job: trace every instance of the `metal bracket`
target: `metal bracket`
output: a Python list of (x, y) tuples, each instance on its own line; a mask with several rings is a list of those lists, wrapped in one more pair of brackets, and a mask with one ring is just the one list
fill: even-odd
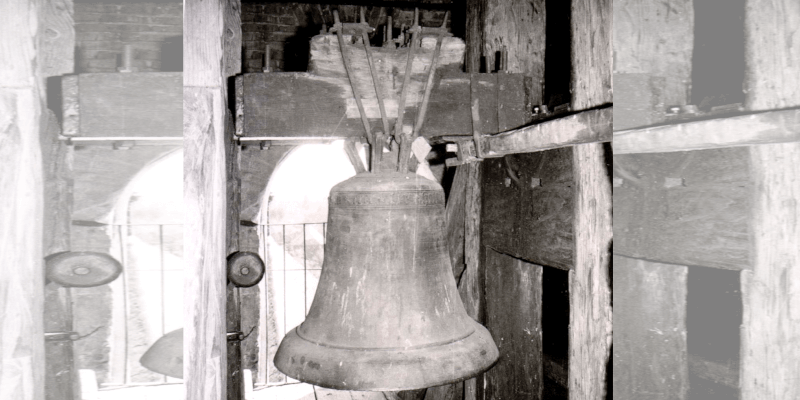
[(476, 143), (474, 138), (463, 137), (465, 138), (455, 140), (455, 143), (448, 143), (446, 146), (447, 152), (456, 152), (456, 158), (448, 158), (444, 161), (447, 167), (461, 165), (473, 162), (479, 162), (483, 161), (483, 158), (478, 156)]

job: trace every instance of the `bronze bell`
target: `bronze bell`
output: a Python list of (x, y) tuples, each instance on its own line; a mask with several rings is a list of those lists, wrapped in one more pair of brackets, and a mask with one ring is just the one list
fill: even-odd
[(281, 343), (274, 360), (275, 366), (286, 375), (311, 384), (334, 389), (384, 391), (420, 389), (460, 381), (477, 375), (491, 367), (498, 359), (498, 350), (487, 329), (467, 315), (457, 290), (445, 241), (444, 192), (439, 184), (416, 175), (393, 172), (359, 174), (333, 187), (329, 197), (329, 211), (324, 262), (315, 297), (304, 322), (288, 333)]

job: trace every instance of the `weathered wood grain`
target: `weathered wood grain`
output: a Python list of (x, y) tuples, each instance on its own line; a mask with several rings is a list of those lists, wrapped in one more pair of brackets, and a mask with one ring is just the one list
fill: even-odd
[[(242, 342), (238, 340), (228, 340), (226, 348), (227, 352), (226, 397), (229, 400), (239, 400), (243, 398), (245, 390), (244, 386), (242, 362)], [(239, 288), (235, 287), (232, 283), (227, 283), (226, 288), (226, 331), (232, 333), (242, 331), (241, 307)]]
[(70, 250), (70, 230), (73, 202), (72, 196), (73, 188), (73, 148), (57, 138), (61, 130), (55, 114), (50, 110), (46, 110), (42, 115), (40, 143), (41, 143), (43, 166), (44, 197), (43, 242), (43, 252), (45, 256), (56, 253)]
[(498, 52), (506, 52), (507, 58), (506, 71), (523, 73), (533, 78), (534, 83), (532, 97), (540, 100), (533, 104), (541, 104), (544, 75), (545, 39), (545, 29), (546, 9), (544, 0), (515, 0), (511, 1), (495, 0), (486, 1), (483, 17), (485, 21), (483, 29), (483, 53), (486, 57), (487, 65), (493, 68), (496, 64), (496, 56)]
[(466, 0), (466, 25), (465, 40), (466, 44), (465, 53), (465, 72), (474, 73), (487, 72), (483, 67), (484, 29), (486, 24), (485, 17), (486, 10), (488, 6), (488, 0)]
[[(458, 289), (468, 315), (479, 322), (483, 322), (485, 317), (484, 280), (485, 266), (482, 259), (483, 254), (480, 235), (481, 219), (481, 166), (476, 163), (469, 163), (467, 167), (467, 176), (465, 202), (465, 238), (464, 259), (466, 267), (458, 284)], [(483, 399), (483, 375), (464, 381), (464, 400)]]
[(77, 76), (78, 111), (79, 129), (73, 135), (86, 136), (164, 136), (179, 137), (182, 133), (182, 73), (169, 72), (151, 73), (128, 73), (82, 74)]
[(800, 109), (777, 110), (731, 117), (636, 129), (613, 132), (613, 145), (615, 154), (648, 153), (655, 153), (709, 149), (772, 143), (800, 142)]
[(800, 57), (800, 42), (797, 29), (800, 24), (800, 4), (791, 0), (746, 0), (745, 5), (745, 79), (744, 84), (745, 94), (745, 107), (750, 110), (763, 110), (796, 107), (800, 105), (800, 66), (797, 61)]
[(800, 160), (800, 143), (753, 146), (749, 152), (753, 186), (752, 232), (750, 236), (753, 249), (752, 261), (753, 269), (742, 273), (743, 322), (741, 336), (741, 361), (740, 380), (741, 399), (776, 399), (790, 397), (800, 392), (800, 382), (797, 378), (797, 372), (800, 368), (800, 349), (796, 344), (800, 339), (800, 247), (800, 178), (797, 171)]
[(482, 228), (484, 245), (536, 264), (563, 269), (573, 268), (574, 238), (573, 227), (574, 187), (572, 148), (566, 147), (541, 152), (510, 155), (502, 159), (484, 160), (483, 201), (483, 219)]
[(65, 136), (77, 136), (80, 131), (80, 105), (78, 79), (78, 75), (63, 76), (61, 80), (62, 102), (62, 134)]
[(11, 0), (0, 2), (0, 60), (4, 61), (0, 73), (0, 266), (0, 320), (0, 393), (2, 397), (24, 400), (44, 400), (45, 352), (43, 318), (43, 302), (44, 294), (42, 232), (43, 204), (43, 175), (40, 142), (40, 127), (43, 105), (41, 84), (44, 80), (35, 72), (40, 55), (37, 51), (36, 21), (40, 16), (40, 5), (26, 0)]
[(42, 77), (58, 76), (74, 72), (75, 61), (75, 31), (73, 23), (74, 8), (72, 0), (47, 0), (39, 3), (39, 33), (37, 37), (40, 56), (37, 60), (37, 73)]
[(686, 332), (687, 267), (649, 262), (615, 255), (613, 259), (614, 267), (614, 330), (613, 380), (616, 399), (684, 399), (689, 387)]
[(626, 256), (682, 265), (694, 265), (737, 270), (751, 267), (751, 254), (748, 236), (751, 228), (747, 216), (751, 206), (750, 194), (752, 186), (748, 172), (749, 161), (746, 148), (732, 148), (689, 152), (634, 155), (614, 155), (615, 178), (622, 179), (622, 185), (614, 188), (614, 229), (617, 234), (613, 252)]
[(213, 0), (202, 2), (189, 2), (184, 5), (183, 133), (184, 139), (184, 203), (186, 207), (184, 227), (185, 302), (184, 323), (184, 379), (187, 400), (220, 400), (226, 397), (227, 376), (226, 308), (226, 259), (229, 240), (239, 237), (230, 233), (228, 207), (236, 198), (227, 181), (235, 169), (227, 158), (236, 154), (231, 140), (232, 126), (227, 118), (227, 78), (240, 71), (241, 35), (240, 13), (241, 5), (239, 0)]
[[(364, 128), (352, 92), (347, 83), (347, 77), (320, 76), (310, 73), (259, 73), (237, 76), (237, 96), (244, 97), (237, 100), (237, 128), (243, 136), (355, 137), (364, 137)], [(484, 133), (497, 133), (498, 115), (502, 115), (509, 129), (524, 125), (526, 98), (521, 74), (508, 74), (504, 79), (510, 82), (503, 89), (505, 95), (500, 97), (502, 114), (498, 114), (497, 78), (495, 74), (478, 74), (477, 92), (470, 95), (470, 75), (446, 70), (437, 72), (425, 122), (419, 135), (426, 137), (450, 135), (472, 135), (470, 104), (471, 95), (480, 98), (480, 118), (487, 124)], [(379, 108), (372, 89), (372, 98), (362, 93), (365, 112), (372, 128), (381, 127)], [(419, 102), (410, 94), (406, 103), (404, 123), (410, 126), (418, 110)], [(387, 97), (385, 101), (388, 117), (392, 123), (397, 117), (397, 98)], [(390, 90), (401, 90), (403, 77), (395, 78), (397, 85)], [(383, 84), (391, 84), (392, 80), (386, 79)]]
[(226, 377), (226, 352), (225, 320), (226, 212), (227, 208), (225, 146), (224, 141), (223, 96), (222, 89), (184, 87), (184, 190), (185, 219), (184, 226), (185, 304), (184, 321), (184, 375), (187, 399), (225, 399)]
[[(77, 375), (75, 368), (75, 363), (73, 345), (72, 341), (46, 341), (45, 346), (45, 400), (72, 400), (76, 397), (74, 391), (77, 385), (74, 385)], [(71, 304), (71, 296), (66, 294), (68, 290), (55, 283), (50, 283), (45, 286), (44, 292), (45, 296), (44, 303), (44, 326), (45, 332), (68, 332), (73, 331)]]
[(466, 201), (467, 167), (457, 167), (455, 173), (448, 195), (446, 207), (446, 235), (447, 245), (454, 276), (457, 282), (466, 267), (464, 260), (465, 230), (465, 205)]
[[(687, 86), (691, 84), (692, 58), (694, 43), (694, 9), (692, 0), (671, 0), (660, 2), (645, 2), (634, 0), (616, 0), (613, 5), (613, 70), (614, 74), (645, 74), (657, 79), (664, 79), (658, 84), (657, 93), (658, 103), (669, 105), (682, 105), (687, 103)], [(650, 87), (615, 88), (619, 107), (635, 94), (631, 91), (651, 91)], [(662, 115), (664, 110), (658, 110)]]
[(489, 136), (484, 136), (480, 144), (484, 158), (502, 157), (509, 154), (533, 152), (587, 143), (611, 142), (613, 125), (613, 110), (610, 106), (602, 109), (585, 111), (566, 117), (531, 125)]
[(256, 146), (247, 146), (241, 150), (240, 161), (241, 196), (241, 213), (240, 220), (253, 224), (260, 224), (258, 218), (269, 179), (280, 161), (294, 148), (290, 146), (275, 146), (262, 150)]
[(570, 19), (571, 33), (571, 58), (572, 69), (570, 85), (571, 98), (570, 105), (572, 110), (583, 110), (612, 102), (613, 95), (612, 88), (612, 7), (611, 0), (571, 0), (571, 15)]
[(541, 317), (542, 313), (542, 278), (543, 266), (534, 265), (487, 248), (486, 255), (486, 279), (485, 288), (486, 326), (497, 344), (500, 352), (500, 358), (497, 364), (484, 374), (486, 395), (487, 399), (524, 398), (533, 399), (542, 399), (543, 378), (542, 335)]
[(607, 363), (611, 344), (611, 327), (612, 323), (611, 304), (610, 274), (612, 226), (611, 215), (611, 177), (607, 174), (606, 155), (602, 144), (575, 145), (572, 150), (575, 182), (574, 221), (574, 268), (569, 273), (570, 309), (569, 356), (569, 399), (603, 399), (606, 392)]

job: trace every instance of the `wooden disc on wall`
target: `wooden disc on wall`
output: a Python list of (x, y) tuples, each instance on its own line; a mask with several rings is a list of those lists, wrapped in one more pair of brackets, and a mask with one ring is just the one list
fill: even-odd
[(49, 280), (66, 287), (90, 287), (99, 286), (111, 282), (119, 276), (122, 271), (122, 266), (117, 260), (106, 254), (95, 252), (63, 252), (51, 256), (46, 259), (46, 275)]

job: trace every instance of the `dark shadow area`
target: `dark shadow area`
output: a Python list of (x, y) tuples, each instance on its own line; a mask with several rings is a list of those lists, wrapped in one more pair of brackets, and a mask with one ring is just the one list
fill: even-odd
[(183, 36), (166, 37), (161, 45), (161, 71), (166, 72), (183, 72)]
[(544, 358), (543, 373), (545, 378), (543, 390), (544, 398), (566, 398), (567, 388), (563, 386), (568, 377), (569, 349), (569, 316), (570, 318), (568, 271), (550, 267), (543, 267), (542, 282), (542, 348)]
[(740, 287), (740, 272), (693, 266), (688, 269), (687, 282), (687, 316), (686, 326), (687, 348), (689, 355), (690, 399), (708, 399), (715, 398), (738, 399), (738, 376), (740, 357), (740, 326), (742, 322), (742, 305)]
[(555, 0), (546, 0), (546, 38), (545, 61), (545, 71), (544, 82), (548, 82), (543, 89), (543, 103), (547, 105), (551, 112), (558, 105), (570, 103), (571, 99), (570, 91), (571, 63), (570, 51), (571, 39), (570, 19), (571, 15), (570, 2)]
[(701, 110), (708, 111), (711, 107), (744, 101), (743, 84), (745, 69), (744, 36), (744, 0), (733, 0), (722, 2), (714, 0), (694, 0), (695, 17), (694, 40), (694, 48), (692, 62), (692, 103), (698, 105)]

